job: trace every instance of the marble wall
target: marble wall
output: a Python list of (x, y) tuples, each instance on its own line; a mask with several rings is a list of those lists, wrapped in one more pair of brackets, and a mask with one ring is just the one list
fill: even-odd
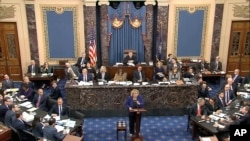
[(36, 22), (35, 15), (35, 11), (34, 4), (27, 4), (25, 5), (26, 11), (27, 20), (29, 40), (30, 46), (30, 51), (31, 59), (38, 61), (39, 61), (39, 51), (38, 47), (37, 32)]
[(215, 14), (214, 19), (213, 36), (212, 40), (211, 57), (210, 63), (211, 62), (215, 61), (216, 56), (220, 55), (219, 54), (220, 37), (221, 33), (222, 21), (223, 16), (224, 4), (216, 4)]
[(101, 61), (102, 59), (102, 65), (106, 65), (110, 64), (108, 62), (109, 56), (108, 58), (109, 53), (108, 52), (109, 48), (109, 44), (107, 28), (107, 22), (108, 18), (107, 20), (108, 16), (107, 18), (108, 12), (108, 6), (106, 5), (102, 5), (101, 8), (101, 14), (100, 12), (101, 18), (100, 17), (101, 23), (101, 50), (102, 56)]

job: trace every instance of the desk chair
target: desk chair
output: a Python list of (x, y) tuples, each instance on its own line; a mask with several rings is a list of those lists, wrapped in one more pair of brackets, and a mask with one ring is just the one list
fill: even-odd
[(8, 128), (11, 128), (12, 132), (12, 133), (11, 137), (13, 141), (20, 141), (21, 139), (21, 137), (19, 133), (16, 129), (11, 126)]
[(28, 131), (24, 130), (23, 132), (27, 138), (28, 141), (37, 141), (38, 139), (39, 138), (35, 138), (37, 137), (32, 133)]

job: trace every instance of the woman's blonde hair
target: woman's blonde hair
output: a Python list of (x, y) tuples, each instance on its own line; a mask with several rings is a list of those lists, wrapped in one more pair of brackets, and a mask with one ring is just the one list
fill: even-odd
[(139, 94), (139, 90), (135, 89), (134, 88), (131, 92), (131, 96), (132, 96), (137, 93)]

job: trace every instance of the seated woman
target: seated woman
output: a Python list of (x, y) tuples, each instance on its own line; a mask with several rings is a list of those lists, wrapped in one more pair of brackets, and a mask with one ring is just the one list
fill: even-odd
[(126, 81), (127, 79), (127, 74), (125, 71), (124, 73), (122, 69), (119, 69), (118, 72), (117, 71), (114, 77), (114, 81)]
[(94, 81), (96, 78), (96, 72), (95, 68), (91, 66), (90, 62), (87, 62), (86, 67), (88, 73), (92, 74)]
[(194, 78), (195, 75), (192, 67), (191, 66), (185, 74), (184, 73), (184, 78)]
[(156, 65), (155, 71), (154, 72), (155, 80), (158, 81), (166, 81), (167, 79), (166, 78), (165, 71), (163, 67), (162, 62), (158, 61)]
[(41, 69), (41, 73), (53, 73), (53, 68), (50, 66), (49, 66), (48, 62), (44, 62), (44, 64)]
[(111, 80), (110, 79), (109, 75), (108, 74), (105, 66), (101, 66), (100, 70), (97, 75), (96, 78), (97, 76), (97, 80), (100, 79), (107, 81)]
[(181, 72), (180, 65), (179, 63), (178, 63), (176, 58), (173, 58), (172, 60), (172, 64), (169, 65), (169, 81), (174, 80), (180, 80), (180, 74), (181, 76), (180, 70)]
[(136, 57), (137, 56), (133, 55), (133, 52), (129, 52), (127, 56), (124, 58), (123, 63), (125, 65), (132, 65), (132, 66), (137, 64)]

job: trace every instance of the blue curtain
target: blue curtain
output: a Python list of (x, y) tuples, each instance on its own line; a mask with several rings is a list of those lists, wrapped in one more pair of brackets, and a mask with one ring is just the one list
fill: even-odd
[[(139, 9), (135, 8), (133, 3), (131, 2), (121, 2), (118, 7), (117, 9), (113, 9), (110, 5), (108, 11), (109, 17), (108, 26), (108, 30), (110, 37), (109, 57), (109, 61), (110, 65), (114, 65), (117, 62), (122, 62), (123, 60), (123, 51), (126, 49), (132, 49), (136, 51), (137, 62), (144, 62), (144, 51), (143, 34), (145, 34), (146, 30), (145, 26), (146, 24), (145, 19), (146, 11), (146, 7), (144, 6)], [(116, 17), (120, 20), (124, 21), (123, 25), (119, 28), (113, 28), (111, 24), (112, 20)], [(135, 28), (130, 25), (130, 20), (132, 20), (136, 19), (136, 18), (140, 20), (142, 24), (139, 28)]]

